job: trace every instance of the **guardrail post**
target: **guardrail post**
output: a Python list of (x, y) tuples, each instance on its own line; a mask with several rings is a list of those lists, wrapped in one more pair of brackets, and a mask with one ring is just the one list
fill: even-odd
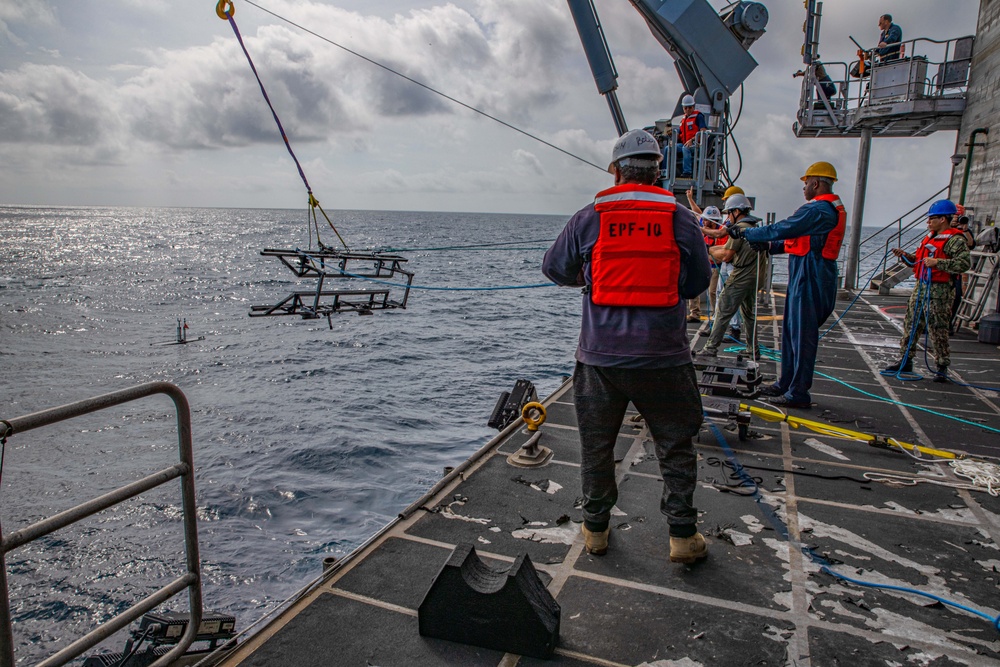
[(156, 394), (165, 394), (173, 400), (177, 417), (179, 465), (133, 483), (29, 526), (5, 537), (0, 526), (0, 667), (14, 667), (13, 637), (6, 571), (5, 553), (33, 539), (100, 511), (108, 503), (118, 502), (180, 476), (187, 572), (182, 576), (40, 663), (46, 667), (56, 667), (69, 662), (156, 606), (187, 588), (190, 608), (189, 622), (177, 644), (150, 667), (160, 667), (170, 664), (184, 653), (195, 639), (202, 615), (200, 563), (197, 533), (197, 514), (195, 490), (192, 434), (189, 403), (180, 388), (168, 382), (153, 382), (1, 422), (4, 428), (1, 438), (122, 404)]

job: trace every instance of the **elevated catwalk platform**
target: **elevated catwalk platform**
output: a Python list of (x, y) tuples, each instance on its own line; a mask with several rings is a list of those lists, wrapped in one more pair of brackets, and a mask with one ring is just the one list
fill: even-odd
[[(912, 480), (961, 483), (946, 464), (919, 462), (899, 452), (757, 421), (751, 427), (759, 435), (741, 443), (735, 430), (725, 432), (726, 443), (757, 480), (764, 500), (758, 504), (717, 465), (726, 455), (707, 424), (698, 439), (700, 528), (710, 541), (709, 559), (693, 566), (669, 563), (667, 522), (659, 512), (660, 478), (649, 435), (641, 420), (625, 419), (617, 448), (620, 499), (605, 557), (585, 555), (579, 533), (579, 451), (571, 383), (547, 398), (548, 420), (541, 428), (543, 443), (556, 453), (548, 466), (529, 470), (511, 468), (505, 458), (529, 437), (521, 426), (513, 425), (411, 507), (366, 546), (339, 564), (326, 579), (223, 664), (261, 667), (347, 665), (579, 666), (690, 665), (996, 665), (1000, 659), (1000, 634), (981, 618), (909, 594), (857, 587), (825, 574), (772, 528), (761, 510), (766, 504), (786, 522), (792, 536), (832, 562), (836, 570), (850, 577), (922, 589), (996, 616), (1000, 608), (1000, 497)], [(897, 358), (898, 325), (905, 308), (903, 298), (865, 296), (822, 341), (818, 370), (869, 394), (817, 375), (813, 408), (792, 414), (939, 448), (1000, 457), (1000, 437), (976, 425), (1000, 428), (1000, 397), (995, 393), (924, 381), (904, 383), (879, 376), (878, 367)], [(561, 630), (554, 660), (542, 661), (419, 636), (416, 609), (435, 575), (458, 543), (471, 543), (487, 561), (502, 567), (526, 551), (561, 608)], [(959, 378), (993, 385), (1000, 376), (1000, 353), (964, 334), (953, 341), (953, 367)], [(772, 347), (780, 331), (780, 316), (762, 312), (763, 341)], [(969, 424), (875, 399), (873, 395), (964, 418)], [(898, 485), (869, 481), (866, 472), (900, 476)]]
[[(863, 130), (870, 127), (874, 136), (899, 137), (921, 137), (943, 130), (958, 130), (966, 107), (966, 96), (975, 37), (968, 36), (945, 41), (922, 39), (902, 43), (903, 54), (913, 54), (892, 61), (868, 63), (859, 70), (859, 62), (824, 62), (820, 71), (818, 61), (804, 70), (800, 106), (793, 129), (797, 137), (860, 137)], [(824, 71), (829, 78), (824, 89), (822, 78)]]

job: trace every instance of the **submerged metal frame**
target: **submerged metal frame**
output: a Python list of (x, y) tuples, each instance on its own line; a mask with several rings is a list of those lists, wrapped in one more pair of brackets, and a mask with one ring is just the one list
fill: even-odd
[[(260, 255), (275, 257), (299, 278), (317, 279), (316, 290), (293, 292), (272, 306), (251, 306), (249, 317), (298, 315), (305, 319), (314, 319), (344, 311), (350, 311), (368, 315), (374, 310), (406, 308), (414, 273), (401, 268), (406, 259), (398, 255), (379, 252), (356, 252), (325, 249), (308, 251), (284, 249), (263, 249)], [(327, 278), (341, 279), (348, 278), (374, 279), (386, 286), (372, 289), (323, 289)], [(349, 262), (371, 262), (371, 268), (367, 270), (347, 271)], [(399, 300), (390, 299), (390, 287), (403, 287), (403, 297)], [(405, 276), (405, 284), (387, 283), (398, 276)]]
[(187, 572), (40, 663), (37, 667), (55, 667), (66, 664), (186, 588), (188, 592), (190, 619), (177, 645), (153, 663), (153, 667), (164, 667), (182, 655), (195, 640), (202, 616), (202, 601), (190, 409), (186, 396), (176, 385), (165, 382), (153, 382), (0, 422), (3, 441), (16, 434), (109, 408), (156, 394), (166, 394), (174, 401), (177, 417), (179, 463), (6, 535), (0, 530), (0, 667), (15, 667), (13, 637), (5, 556), (10, 551), (179, 477), (181, 481), (183, 519)]

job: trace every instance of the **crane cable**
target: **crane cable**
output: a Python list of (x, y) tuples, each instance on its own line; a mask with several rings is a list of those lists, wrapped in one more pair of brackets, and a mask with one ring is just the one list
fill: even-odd
[[(596, 168), (603, 172), (607, 173), (607, 168), (603, 167), (513, 125), (484, 111), (457, 99), (420, 81), (406, 75), (379, 62), (313, 31), (250, 0), (243, 0), (249, 4), (283, 22), (384, 70), (439, 96), (476, 113), (577, 160)], [(224, 2), (231, 5), (231, 0), (220, 0), (220, 5)]]
[[(289, 140), (244, 42), (234, 18), (235, 10), (232, 0), (219, 0), (216, 6), (216, 13), (219, 18), (229, 22), (254, 75), (258, 83), (261, 92), (270, 110), (278, 128), (282, 139), (297, 168), (300, 177), (307, 191), (310, 210), (311, 222), (316, 231), (318, 244), (323, 247), (319, 237), (319, 229), (316, 208), (322, 213), (328, 224), (347, 250), (349, 247), (315, 197), (301, 165), (290, 144)], [(313, 231), (310, 227), (310, 236)]]

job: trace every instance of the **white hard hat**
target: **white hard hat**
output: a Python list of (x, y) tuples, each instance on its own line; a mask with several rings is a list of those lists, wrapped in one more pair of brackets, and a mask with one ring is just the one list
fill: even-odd
[(725, 201), (723, 210), (727, 212), (733, 210), (752, 210), (753, 207), (748, 198), (743, 194), (734, 194)]
[(722, 222), (723, 216), (718, 207), (714, 206), (708, 206), (703, 211), (700, 217), (703, 219), (718, 223)]
[(607, 170), (611, 172), (613, 164), (626, 157), (643, 157), (660, 162), (663, 158), (658, 142), (650, 133), (640, 129), (635, 129), (623, 134), (614, 145), (611, 162)]
[(688, 94), (684, 95), (681, 101), (681, 107), (690, 107), (695, 106), (695, 99), (692, 95)]

